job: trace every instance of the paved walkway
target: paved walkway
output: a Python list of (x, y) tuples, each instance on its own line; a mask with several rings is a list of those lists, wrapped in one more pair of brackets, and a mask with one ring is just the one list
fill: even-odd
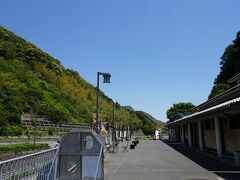
[(209, 171), (213, 172), (218, 175), (227, 180), (239, 180), (240, 178), (240, 167), (236, 167), (234, 164), (234, 160), (226, 156), (221, 158), (216, 155), (216, 152), (215, 154), (208, 151), (200, 151), (199, 149), (191, 147), (178, 143), (170, 142), (166, 141), (166, 145), (167, 144), (174, 149), (185, 156), (186, 157), (190, 159), (199, 165), (203, 167)]
[(164, 143), (160, 141), (140, 141), (140, 145), (139, 143), (135, 150), (129, 150), (129, 152), (122, 153), (121, 151), (117, 154), (107, 154), (105, 161), (105, 180), (162, 180), (181, 179), (188, 180), (223, 179), (213, 173), (206, 170), (195, 163), (181, 154)]

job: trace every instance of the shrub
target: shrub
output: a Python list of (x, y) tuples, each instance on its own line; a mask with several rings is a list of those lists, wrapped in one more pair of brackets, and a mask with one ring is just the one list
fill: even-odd
[(48, 135), (51, 136), (52, 136), (57, 133), (57, 129), (54, 127), (49, 127), (48, 130)]
[(12, 153), (19, 154), (25, 152), (36, 150), (48, 149), (49, 147), (50, 146), (46, 143), (38, 143), (34, 145), (35, 144), (29, 143), (22, 143), (20, 144), (14, 144), (4, 145), (0, 145), (0, 153)]

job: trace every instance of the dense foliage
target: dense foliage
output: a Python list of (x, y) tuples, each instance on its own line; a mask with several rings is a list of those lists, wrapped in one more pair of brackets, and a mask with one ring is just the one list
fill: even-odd
[(150, 135), (154, 134), (155, 130), (157, 130), (159, 128), (163, 127), (163, 123), (162, 122), (157, 120), (147, 113), (142, 111), (136, 111), (136, 115), (141, 119), (143, 126), (142, 125), (142, 130), (145, 135)]
[(29, 143), (23, 143), (19, 144), (14, 144), (0, 145), (0, 153), (16, 153), (14, 154), (24, 153), (28, 151), (39, 150), (48, 149), (49, 147), (50, 146), (46, 143), (39, 143), (35, 144)]
[(194, 105), (193, 104), (189, 102), (187, 103), (182, 102), (180, 103), (173, 104), (173, 106), (169, 109), (167, 111), (167, 118), (168, 118), (170, 122), (181, 118), (185, 116), (189, 115), (196, 111), (194, 108), (196, 106)]
[(214, 86), (212, 90), (210, 96), (209, 94), (209, 99), (217, 95), (230, 88), (231, 88), (231, 84), (230, 86), (227, 81), (231, 78), (239, 73), (240, 73), (240, 32), (238, 32), (234, 41), (233, 39), (233, 43), (228, 46), (223, 54), (221, 58), (220, 65), (220, 72), (214, 82)]
[[(0, 26), (0, 136), (7, 125), (17, 125), (21, 124), (21, 116), (23, 112), (29, 113), (32, 112), (44, 116), (54, 123), (64, 123), (79, 124), (83, 123), (90, 124), (92, 123), (92, 116), (95, 111), (96, 95), (95, 87), (88, 83), (79, 76), (78, 72), (70, 69), (65, 69), (58, 60), (52, 57), (35, 46)], [(125, 109), (100, 92), (100, 111), (102, 120), (105, 121), (110, 122), (112, 118), (112, 108), (114, 104), (116, 107), (116, 121), (123, 125), (129, 125), (131, 119), (133, 125), (139, 128), (141, 121), (136, 115), (132, 115), (129, 111)]]

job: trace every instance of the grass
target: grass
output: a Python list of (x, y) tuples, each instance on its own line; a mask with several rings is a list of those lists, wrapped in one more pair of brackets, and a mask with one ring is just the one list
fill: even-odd
[(46, 143), (36, 143), (35, 145), (32, 143), (21, 143), (19, 144), (14, 144), (0, 145), (0, 152), (1, 154), (12, 153), (18, 154), (25, 153), (30, 151), (39, 150), (48, 149), (49, 147), (50, 146)]
[[(0, 137), (0, 142), (7, 142), (11, 141), (9, 142), (14, 141), (33, 141), (32, 137), (31, 139), (27, 138), (21, 138), (23, 137), (18, 138), (6, 137)], [(47, 140), (59, 140), (59, 137), (41, 137), (43, 138), (39, 138), (35, 139), (38, 141)]]

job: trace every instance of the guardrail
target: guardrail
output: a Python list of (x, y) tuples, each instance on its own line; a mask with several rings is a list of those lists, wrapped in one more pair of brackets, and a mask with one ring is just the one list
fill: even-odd
[[(0, 180), (41, 180), (72, 179), (83, 179), (104, 180), (104, 172), (103, 149), (104, 141), (96, 134), (90, 129), (83, 129), (73, 130), (64, 136), (61, 142), (60, 146), (56, 147), (56, 148), (36, 153), (0, 162)], [(109, 137), (103, 140), (109, 139)]]
[(52, 149), (32, 154), (12, 159), (1, 162), (0, 163), (0, 179), (3, 180), (13, 180), (17, 179), (32, 180), (52, 180), (56, 179), (56, 174), (58, 161), (58, 157), (59, 147)]

